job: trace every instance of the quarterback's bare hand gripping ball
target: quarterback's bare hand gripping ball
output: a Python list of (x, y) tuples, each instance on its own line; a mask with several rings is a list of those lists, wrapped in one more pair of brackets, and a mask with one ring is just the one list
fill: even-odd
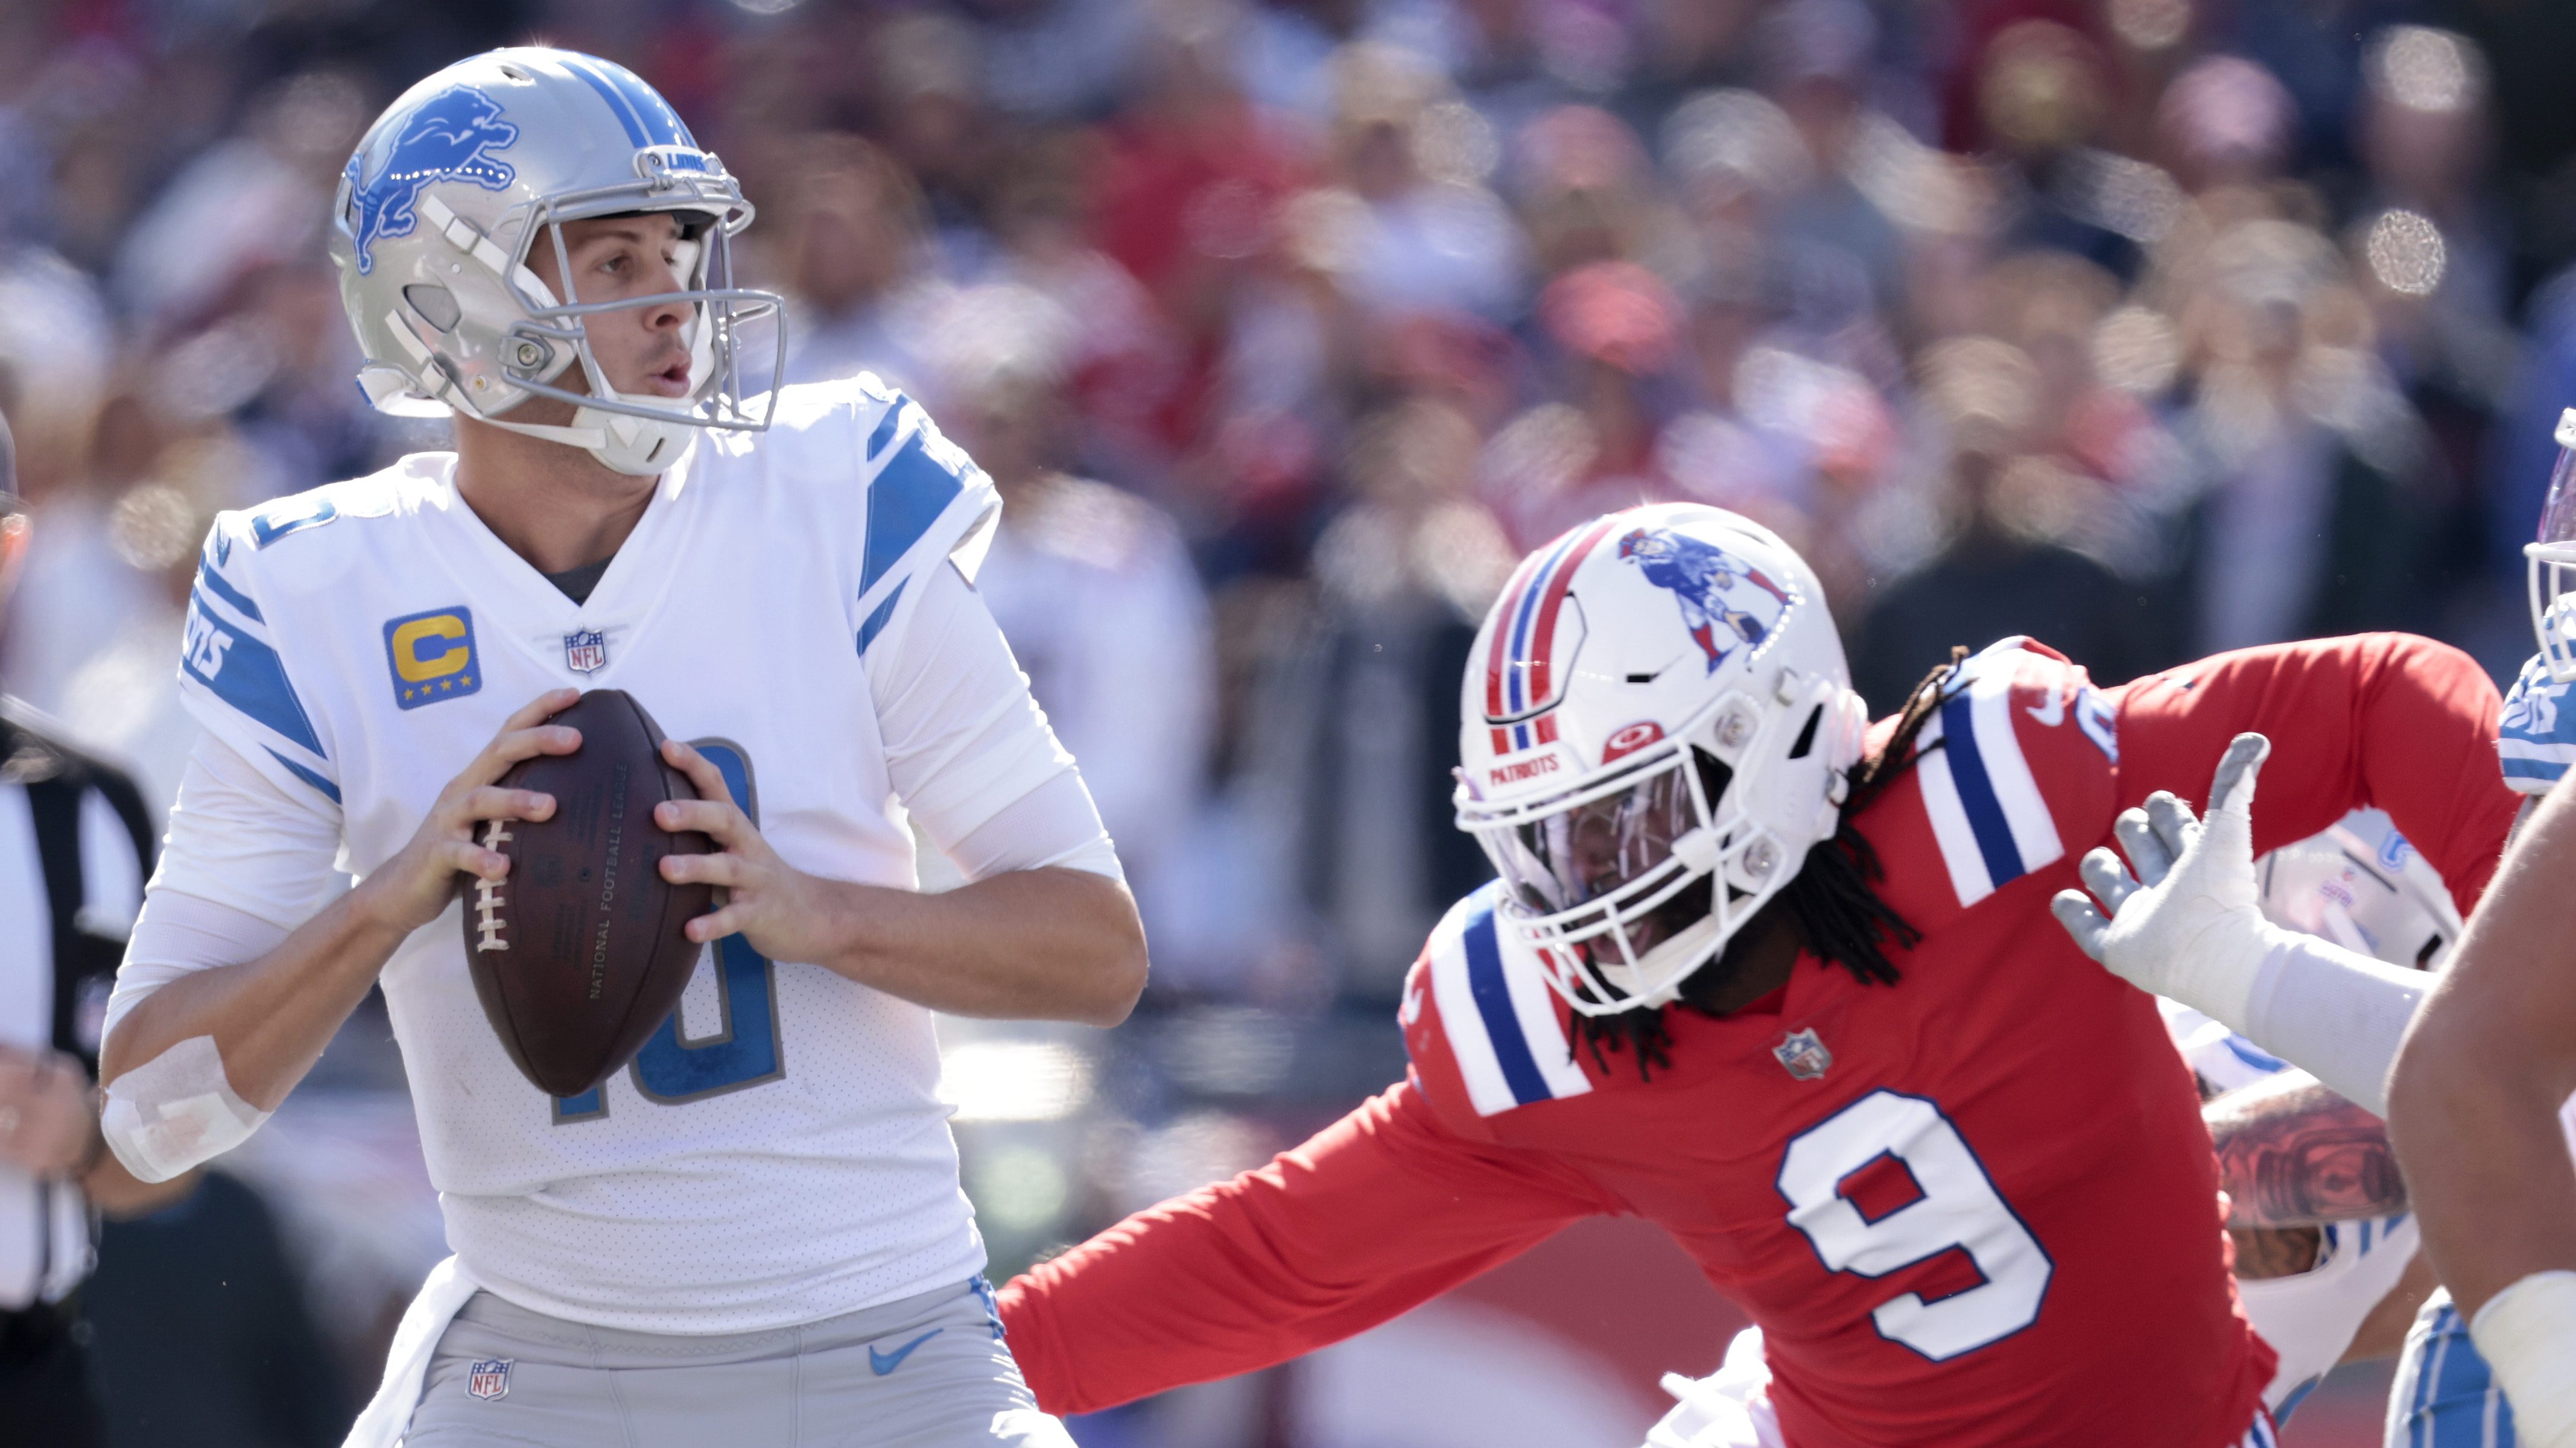
[(459, 873), (484, 881), (499, 881), (508, 873), (508, 858), (477, 841), (478, 824), (488, 820), (541, 821), (553, 815), (555, 799), (541, 792), (501, 788), (497, 783), (516, 763), (539, 756), (571, 754), (581, 746), (579, 730), (544, 722), (579, 698), (579, 690), (559, 689), (542, 694), (508, 717), (492, 741), (444, 788), (408, 844), (388, 862), (369, 874), (359, 889), (373, 916), (405, 934), (437, 919), (454, 897)]
[(656, 808), (656, 823), (669, 832), (698, 831), (715, 839), (720, 853), (666, 856), (660, 864), (664, 878), (676, 884), (704, 883), (729, 892), (722, 907), (687, 924), (689, 939), (703, 943), (741, 932), (760, 953), (772, 960), (816, 962), (830, 960), (841, 945), (831, 895), (816, 878), (787, 865), (735, 802), (719, 770), (694, 748), (675, 740), (662, 745), (663, 758), (686, 774), (702, 797), (694, 801), (669, 801)]
[(2387, 1075), (2406, 1025), (2427, 987), (2426, 977), (2271, 923), (2259, 910), (2251, 821), (2256, 776), (2271, 747), (2263, 735), (2246, 732), (2232, 740), (2216, 769), (2205, 821), (2174, 795), (2160, 791), (2118, 817), (2112, 829), (2136, 874), (2108, 848), (2091, 849), (2078, 867), (2085, 884), (2110, 912), (2108, 919), (2082, 891), (2064, 890), (2052, 901), (2053, 912), (2086, 953), (2132, 984), (2200, 1010), (2374, 1113), (2385, 1115)]

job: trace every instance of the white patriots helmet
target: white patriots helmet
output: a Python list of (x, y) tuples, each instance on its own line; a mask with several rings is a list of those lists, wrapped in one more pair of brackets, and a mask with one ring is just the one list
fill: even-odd
[(2440, 969), (2464, 927), (2449, 891), (2428, 861), (2400, 834), (2384, 811), (2368, 809), (2355, 811), (2320, 834), (2273, 851), (2256, 862), (2260, 908), (2274, 923), (2320, 937), (2397, 966), (2429, 970)]
[[(730, 242), (754, 217), (738, 183), (652, 88), (620, 66), (572, 51), (527, 46), (495, 50), (443, 68), (406, 91), (372, 124), (347, 164), (334, 206), (330, 243), (345, 307), (366, 360), (357, 381), (373, 405), (394, 415), (439, 416), (456, 410), (496, 426), (582, 448), (618, 472), (651, 476), (675, 464), (699, 428), (762, 430), (784, 356), (777, 295), (734, 286)], [(575, 293), (561, 228), (567, 222), (630, 212), (674, 212), (682, 217), (681, 292), (587, 304)], [(685, 304), (693, 391), (680, 398), (623, 395), (613, 388), (590, 349), (584, 319), (599, 312)], [(529, 397), (555, 398), (579, 409), (568, 428), (506, 420)], [(526, 264), (535, 245), (552, 247), (568, 294), (558, 299)], [(577, 364), (587, 392), (562, 385)]]
[(1526, 558), (1482, 624), (1466, 673), (1456, 821), (1482, 844), (1510, 891), (1500, 914), (1536, 947), (1552, 985), (1576, 1011), (1595, 1016), (1663, 1004), (1802, 868), (1810, 847), (1832, 836), (1868, 723), (1818, 582), (1806, 563), (1772, 532), (1732, 512), (1695, 504), (1659, 504), (1613, 513), (1572, 530)]

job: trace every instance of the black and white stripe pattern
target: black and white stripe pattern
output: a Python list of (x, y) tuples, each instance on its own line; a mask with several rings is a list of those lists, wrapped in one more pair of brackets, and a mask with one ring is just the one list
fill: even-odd
[[(27, 1049), (55, 1048), (77, 1054), (94, 1069), (97, 1032), (127, 931), (140, 907), (150, 848), (148, 817), (130, 780), (60, 743), (57, 732), (14, 701), (0, 700), (0, 1043)], [(77, 1190), (0, 1165), (0, 1312), (62, 1298), (86, 1275), (92, 1259), (88, 1209)]]

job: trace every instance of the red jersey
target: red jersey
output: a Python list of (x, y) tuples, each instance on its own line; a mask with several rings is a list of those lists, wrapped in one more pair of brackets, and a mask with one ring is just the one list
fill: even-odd
[(2220, 1448), (2245, 1436), (2275, 1361), (2239, 1311), (2221, 1226), (2216, 1173), (2194, 1083), (2148, 997), (2083, 957), (2047, 910), (2119, 812), (2160, 788), (2200, 801), (2225, 742), (2246, 729), (2274, 738), (2253, 821), (2258, 852), (2316, 833), (2356, 806), (2380, 805), (2470, 905), (2494, 866), (2515, 807), (2492, 756), (2497, 695), (2465, 655), (2419, 638), (2384, 635), (2241, 651), (2103, 692), (2054, 652), (2013, 640), (1973, 659), (1922, 735), (1915, 765), (1854, 822), (1886, 866), (1882, 897), (1923, 933), (1887, 987), (1807, 957), (1769, 1002), (1723, 1017), (1671, 1010), (1671, 1066), (1641, 1080), (1633, 1060), (1570, 1051), (1567, 1014), (1484, 889), (1452, 908), (1409, 977), (1402, 1017), (1412, 1064), (1408, 1079), (1266, 1167), (1147, 1210), (1009, 1284), (1000, 1299), (1012, 1346), (1043, 1408), (1074, 1413), (1277, 1362), (1382, 1322), (1591, 1213), (1637, 1214), (1661, 1224), (1762, 1330), (1777, 1418), (1789, 1448), (1941, 1448), (1946, 1445)]

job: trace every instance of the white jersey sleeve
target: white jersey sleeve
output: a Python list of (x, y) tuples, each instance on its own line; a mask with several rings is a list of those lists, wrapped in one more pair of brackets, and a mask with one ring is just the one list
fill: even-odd
[(322, 716), (307, 708), (271, 634), (254, 560), (269, 543), (335, 517), (333, 504), (315, 493), (249, 511), (219, 514), (202, 551), (187, 613), (179, 675), (182, 703), (199, 723), (284, 789), (317, 794), (336, 806), (340, 799), (338, 775)]
[(1123, 879), (1097, 808), (1072, 757), (1062, 748), (981, 596), (954, 567), (933, 567), (907, 608), (900, 631), (878, 641), (866, 660), (894, 788), (930, 839), (973, 880), (1011, 870), (1064, 866)]
[(972, 586), (998, 521), (999, 497), (988, 477), (941, 435), (919, 408), (899, 395), (867, 439), (865, 454), (877, 466), (869, 479), (857, 642), (875, 704), (889, 777), (897, 797), (933, 843), (953, 858), (973, 854), (987, 873), (1050, 861), (1104, 836), (1086, 790), (1076, 807), (1035, 811), (1050, 836), (1026, 852), (996, 848), (988, 836), (965, 845), (980, 829), (1031, 796), (1070, 801), (1070, 793), (1049, 782), (1079, 773), (1034, 700), (998, 625)]
[(329, 898), (342, 881), (337, 866), (341, 840), (339, 807), (307, 787), (279, 784), (217, 734), (201, 734), (188, 760), (164, 845), (106, 1011), (103, 1036), (153, 990), (194, 971), (254, 959), (272, 949)]

